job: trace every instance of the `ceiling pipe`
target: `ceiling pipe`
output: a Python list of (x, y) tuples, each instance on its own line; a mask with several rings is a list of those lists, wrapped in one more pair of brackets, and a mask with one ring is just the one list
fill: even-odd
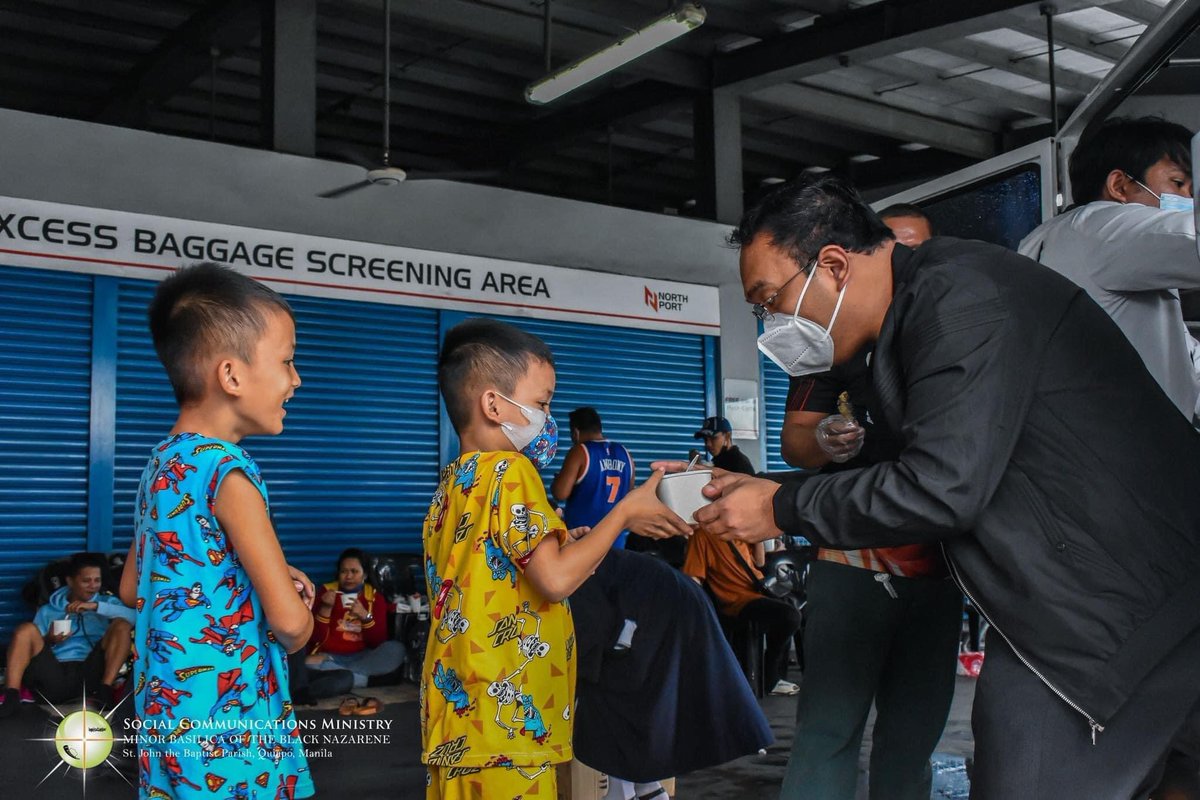
[(552, 0), (543, 0), (544, 32), (543, 39), (544, 61), (544, 69), (546, 73), (552, 72)]
[(1048, 52), (1049, 76), (1052, 136), (1057, 136), (1059, 129), (1059, 112), (1057, 100), (1057, 93), (1055, 59), (1054, 26), (1054, 16), (1056, 12), (1055, 6), (1047, 3), (1040, 6), (1040, 12), (1046, 19), (1046, 24)]

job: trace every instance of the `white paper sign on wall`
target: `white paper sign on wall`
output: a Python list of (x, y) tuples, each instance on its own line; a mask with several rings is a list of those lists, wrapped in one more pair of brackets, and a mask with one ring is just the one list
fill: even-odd
[(759, 436), (759, 383), (755, 380), (736, 379), (728, 378), (723, 381), (723, 403), (724, 415), (729, 421), (733, 429), (733, 438), (757, 440)]

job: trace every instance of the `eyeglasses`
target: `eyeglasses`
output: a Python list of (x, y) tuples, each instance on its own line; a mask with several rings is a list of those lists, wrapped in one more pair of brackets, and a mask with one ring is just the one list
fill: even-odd
[(1125, 176), (1131, 181), (1135, 183), (1157, 199), (1161, 201), (1161, 197), (1160, 194), (1153, 191), (1144, 183), (1136, 178), (1130, 173), (1126, 171)]
[(787, 280), (770, 296), (760, 303), (753, 304), (752, 309), (752, 313), (757, 320), (764, 322), (770, 321), (774, 319), (774, 314), (769, 308), (784, 289), (799, 276), (806, 274), (806, 270), (802, 269)]

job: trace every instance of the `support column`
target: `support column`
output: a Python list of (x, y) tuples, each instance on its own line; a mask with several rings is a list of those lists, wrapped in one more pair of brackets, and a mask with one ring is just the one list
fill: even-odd
[[(698, 99), (694, 107), (694, 144), (697, 178), (697, 215), (733, 226), (740, 220), (743, 209), (743, 185), (740, 98), (736, 92), (719, 88)], [(719, 283), (721, 331), (720, 344), (720, 375), (723, 380), (729, 378), (756, 381), (761, 386), (760, 360), (757, 349), (758, 325), (745, 301), (736, 265)], [(766, 469), (765, 417), (760, 402), (759, 417), (759, 438), (755, 440), (736, 439), (735, 442), (759, 469)], [(719, 397), (724, 398), (723, 386), (718, 386)]]
[(735, 224), (741, 216), (743, 191), (740, 98), (734, 91), (717, 89), (699, 98), (694, 105), (694, 145), (697, 179), (697, 213), (699, 217)]
[(316, 155), (316, 31), (317, 17), (316, 0), (262, 0), (262, 130), (264, 146), (276, 151), (308, 156)]

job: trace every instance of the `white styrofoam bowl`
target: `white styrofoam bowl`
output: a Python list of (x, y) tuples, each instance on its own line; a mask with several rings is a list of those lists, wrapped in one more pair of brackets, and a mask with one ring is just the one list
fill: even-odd
[(687, 522), (695, 522), (694, 513), (700, 508), (712, 502), (703, 496), (701, 489), (712, 480), (712, 471), (707, 469), (665, 474), (657, 490), (659, 499)]

